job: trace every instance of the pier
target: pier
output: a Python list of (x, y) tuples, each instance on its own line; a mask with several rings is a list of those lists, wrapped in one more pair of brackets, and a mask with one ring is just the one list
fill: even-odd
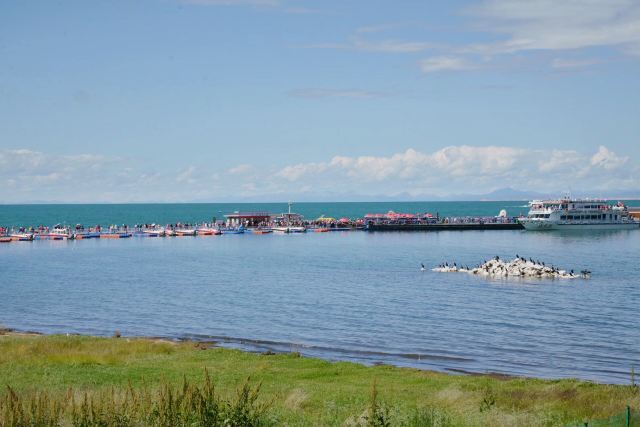
[(437, 231), (454, 230), (458, 231), (475, 230), (522, 230), (525, 228), (518, 222), (492, 223), (479, 222), (455, 223), (440, 222), (438, 223), (400, 224), (368, 224), (365, 229), (372, 232), (377, 231)]
[(451, 217), (440, 217), (437, 213), (435, 216), (429, 213), (419, 214), (406, 214), (390, 211), (385, 214), (371, 214), (365, 215), (364, 219), (365, 229), (368, 231), (434, 231), (455, 230), (459, 231), (472, 230), (520, 230), (525, 228), (519, 222), (517, 217), (508, 217), (506, 211), (502, 210), (497, 216), (485, 217), (473, 216)]
[(442, 217), (438, 214), (422, 213), (415, 214), (394, 212), (367, 214), (360, 218), (339, 218), (327, 217), (323, 215), (315, 219), (305, 219), (302, 215), (291, 212), (291, 204), (286, 213), (274, 214), (267, 212), (235, 212), (224, 215), (224, 220), (213, 220), (209, 222), (161, 224), (109, 225), (97, 225), (85, 228), (82, 224), (71, 225), (57, 224), (51, 227), (42, 225), (36, 226), (23, 226), (10, 228), (0, 226), (0, 242), (43, 240), (58, 240), (99, 238), (116, 239), (135, 237), (211, 236), (223, 234), (270, 234), (274, 232), (294, 233), (307, 232), (349, 231), (435, 231), (500, 230), (520, 230), (525, 229), (517, 217), (508, 217), (504, 209), (496, 216), (472, 216)]

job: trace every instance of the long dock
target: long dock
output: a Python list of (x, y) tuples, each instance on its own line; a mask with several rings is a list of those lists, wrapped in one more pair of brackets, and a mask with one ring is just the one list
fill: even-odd
[(376, 231), (436, 231), (455, 230), (459, 231), (476, 230), (521, 230), (525, 228), (521, 224), (516, 222), (517, 223), (447, 223), (425, 224), (370, 224), (365, 227), (365, 230), (373, 232)]

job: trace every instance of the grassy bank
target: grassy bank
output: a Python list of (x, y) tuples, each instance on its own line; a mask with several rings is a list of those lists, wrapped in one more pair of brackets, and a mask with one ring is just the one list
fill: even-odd
[[(195, 343), (174, 343), (143, 339), (48, 336), (23, 336), (8, 334), (0, 336), (0, 408), (0, 426), (12, 401), (26, 404), (45, 391), (46, 408), (58, 408), (63, 419), (70, 420), (73, 411), (79, 414), (85, 397), (99, 410), (107, 411), (108, 405), (122, 405), (137, 399), (140, 407), (159, 416), (157, 400), (167, 401), (169, 392), (172, 400), (190, 387), (188, 403), (202, 409), (206, 403), (193, 403), (193, 396), (206, 396), (206, 369), (215, 388), (217, 406), (225, 415), (239, 404), (254, 414), (259, 423), (281, 425), (354, 425), (370, 423), (375, 419), (397, 425), (554, 426), (608, 417), (621, 411), (628, 405), (640, 410), (640, 393), (636, 387), (593, 384), (574, 380), (547, 380), (453, 375), (386, 366), (367, 367), (351, 363), (333, 363), (294, 355), (261, 355), (220, 348), (211, 348)], [(377, 397), (372, 404), (372, 385), (376, 383)], [(243, 393), (249, 398), (255, 395), (254, 401), (242, 403)]]

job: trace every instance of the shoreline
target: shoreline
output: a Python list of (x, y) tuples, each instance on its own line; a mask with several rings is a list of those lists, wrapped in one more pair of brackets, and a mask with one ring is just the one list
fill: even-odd
[[(531, 378), (474, 374), (460, 375), (386, 365), (368, 366), (350, 362), (330, 362), (297, 354), (252, 353), (188, 341), (173, 341), (162, 338), (121, 337), (113, 338), (78, 335), (48, 335), (3, 329), (0, 335), (0, 417), (10, 389), (12, 399), (29, 404), (33, 396), (40, 395), (63, 406), (63, 417), (71, 416), (84, 395), (109, 409), (112, 396), (125, 396), (136, 393), (147, 398), (152, 406), (169, 386), (178, 393), (186, 382), (195, 387), (203, 385), (203, 374), (207, 373), (213, 382), (218, 396), (231, 403), (244, 383), (259, 388), (258, 402), (269, 406), (265, 415), (272, 425), (365, 425), (362, 417), (372, 405), (372, 396), (377, 395), (376, 407), (382, 408), (389, 425), (498, 426), (556, 426), (581, 425), (586, 421), (615, 419), (629, 406), (636, 421), (640, 408), (640, 388), (626, 385), (610, 385), (572, 379), (547, 380)], [(80, 397), (74, 402), (68, 399), (70, 394)]]
[[(621, 383), (601, 382), (575, 377), (541, 377), (513, 374), (486, 370), (483, 372), (451, 367), (439, 369), (431, 369), (377, 361), (366, 363), (353, 358), (334, 358), (310, 355), (306, 355), (299, 351), (303, 346), (266, 340), (247, 339), (216, 336), (203, 337), (199, 339), (192, 336), (179, 337), (159, 336), (137, 336), (121, 335), (118, 330), (112, 336), (75, 333), (49, 333), (11, 328), (0, 327), (0, 340), (3, 336), (26, 337), (73, 337), (97, 339), (141, 340), (174, 345), (185, 344), (190, 344), (202, 350), (213, 349), (221, 349), (239, 351), (246, 354), (262, 356), (285, 355), (294, 355), (305, 359), (323, 361), (329, 363), (351, 363), (367, 368), (379, 366), (397, 369), (403, 369), (449, 376), (462, 376), (488, 378), (499, 380), (515, 380), (558, 381), (569, 381), (606, 386), (626, 386), (627, 384)], [(282, 344), (291, 345), (291, 351), (280, 350), (264, 345), (262, 349), (258, 344)], [(226, 344), (237, 344), (250, 343), (243, 347)], [(419, 355), (415, 355), (414, 359), (419, 359)]]

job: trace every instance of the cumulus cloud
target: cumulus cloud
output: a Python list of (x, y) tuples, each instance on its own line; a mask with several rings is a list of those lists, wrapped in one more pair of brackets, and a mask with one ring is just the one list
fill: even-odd
[(0, 199), (5, 202), (46, 201), (81, 202), (210, 201), (260, 197), (282, 200), (302, 195), (311, 199), (333, 194), (339, 199), (349, 199), (352, 195), (369, 196), (409, 194), (414, 197), (433, 196), (445, 197), (457, 194), (484, 194), (495, 189), (508, 187), (557, 194), (570, 188), (602, 192), (636, 190), (640, 187), (640, 165), (602, 145), (595, 153), (553, 149), (533, 149), (498, 146), (457, 145), (426, 152), (411, 148), (385, 156), (333, 156), (323, 161), (303, 162), (279, 167), (243, 164), (224, 170), (210, 170), (205, 159), (202, 164), (185, 165), (182, 169), (154, 171), (148, 163), (135, 162), (129, 159), (91, 154), (59, 155), (24, 149), (0, 150)]
[(327, 164), (323, 163), (302, 163), (285, 167), (275, 174), (276, 176), (284, 179), (290, 181), (295, 181), (306, 175), (312, 174), (316, 174), (324, 172), (327, 168)]
[(526, 158), (527, 150), (505, 147), (488, 146), (484, 147), (458, 146), (450, 146), (432, 153), (427, 154), (411, 149), (388, 156), (364, 156), (354, 157), (336, 156), (327, 162), (299, 164), (283, 168), (276, 175), (292, 181), (311, 175), (318, 175), (326, 172), (337, 173), (364, 182), (371, 182), (398, 179), (406, 179), (423, 178), (433, 175), (439, 175), (448, 179), (474, 176), (495, 177), (510, 171), (520, 162)]
[[(631, 168), (620, 168), (628, 160), (603, 147), (592, 156), (572, 150), (537, 150), (498, 146), (486, 146), (482, 147), (462, 145), (446, 147), (430, 153), (425, 153), (412, 149), (386, 156), (336, 156), (325, 162), (302, 163), (284, 167), (274, 175), (298, 186), (308, 186), (320, 190), (338, 186), (342, 182), (360, 190), (374, 188), (389, 194), (409, 193), (439, 195), (455, 193), (483, 193), (496, 188), (509, 187), (536, 190), (560, 191), (566, 187), (612, 190), (628, 189), (640, 182), (640, 170), (636, 164)], [(608, 188), (602, 188), (605, 177)]]
[(628, 157), (621, 157), (617, 155), (613, 152), (603, 146), (600, 146), (598, 152), (594, 154), (591, 158), (591, 165), (602, 168), (609, 171), (617, 169), (624, 165), (629, 159)]

